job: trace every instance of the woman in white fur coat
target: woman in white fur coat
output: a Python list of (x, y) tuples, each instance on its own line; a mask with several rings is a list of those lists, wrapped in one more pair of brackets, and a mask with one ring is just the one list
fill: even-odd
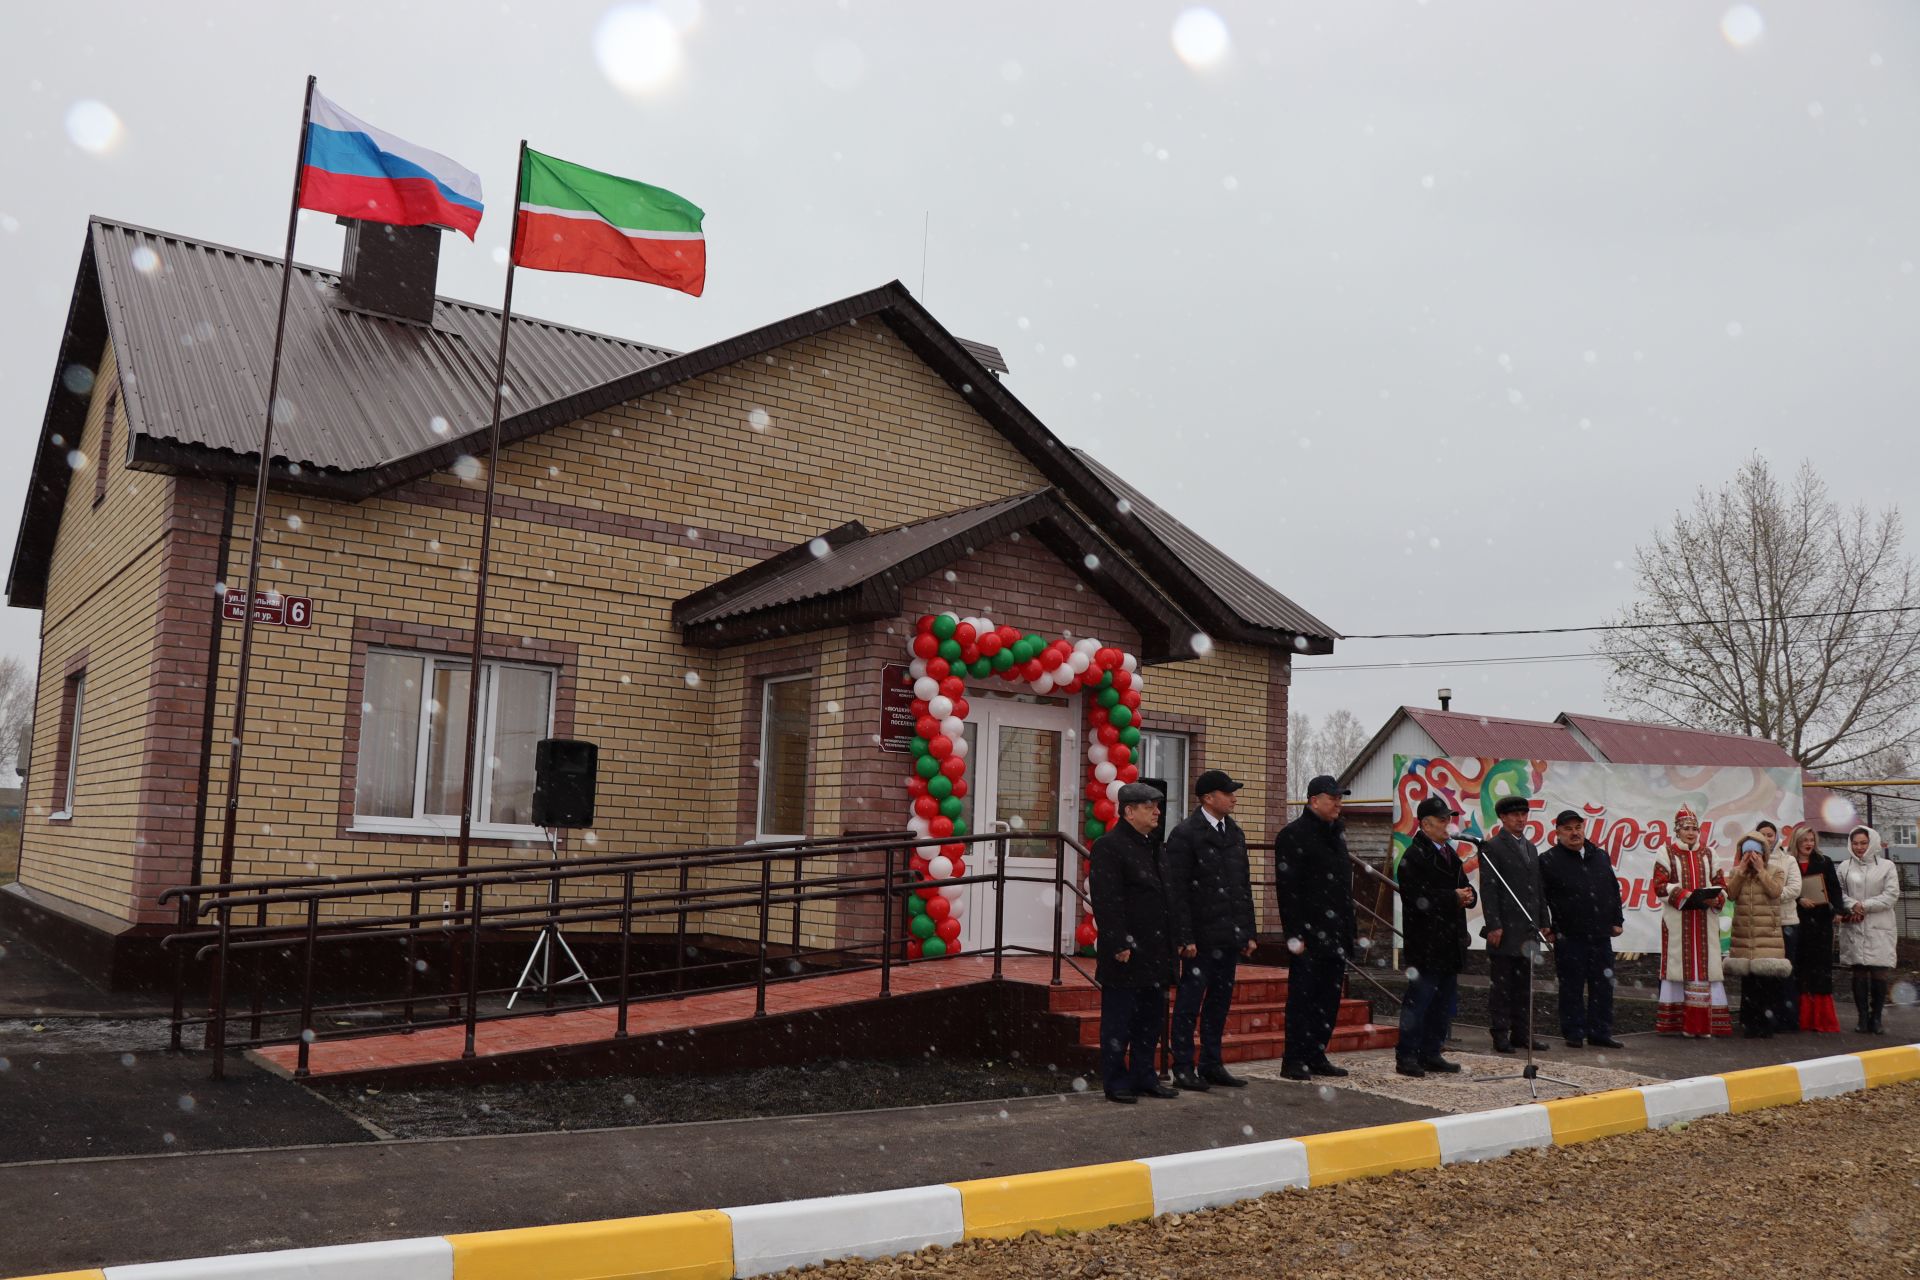
[(1850, 856), (1838, 865), (1837, 872), (1844, 899), (1844, 913), (1836, 916), (1839, 964), (1851, 967), (1854, 999), (1858, 1017), (1857, 1031), (1884, 1034), (1883, 1015), (1896, 956), (1897, 930), (1895, 916), (1900, 896), (1897, 869), (1884, 855), (1882, 840), (1874, 829), (1864, 826), (1854, 828), (1849, 837)]

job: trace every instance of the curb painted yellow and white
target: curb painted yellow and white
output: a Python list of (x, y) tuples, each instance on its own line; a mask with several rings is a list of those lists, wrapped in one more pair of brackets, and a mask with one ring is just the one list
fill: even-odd
[(1615, 1134), (1663, 1128), (1713, 1114), (1734, 1114), (1920, 1079), (1920, 1043), (1622, 1089), (1487, 1111), (1204, 1151), (935, 1186), (684, 1213), (67, 1272), (19, 1280), (515, 1280), (732, 1280), (845, 1257), (881, 1257), (969, 1239), (1017, 1237), (1029, 1231), (1086, 1230), (1167, 1214), (1220, 1206), (1290, 1187), (1314, 1187), (1399, 1171), (1496, 1158), (1522, 1149), (1579, 1143)]

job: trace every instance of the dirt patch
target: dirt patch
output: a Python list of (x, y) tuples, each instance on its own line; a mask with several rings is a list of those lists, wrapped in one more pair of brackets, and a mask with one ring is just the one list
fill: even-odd
[[(1539, 1076), (1531, 1088), (1526, 1080), (1488, 1079), (1522, 1073), (1523, 1058), (1453, 1052), (1448, 1055), (1464, 1069), (1458, 1074), (1431, 1074), (1420, 1079), (1397, 1074), (1395, 1052), (1387, 1050), (1340, 1055), (1339, 1063), (1351, 1073), (1346, 1077), (1322, 1080), (1320, 1086), (1362, 1092), (1449, 1113), (1479, 1111), (1602, 1090), (1633, 1087), (1653, 1082), (1655, 1077), (1593, 1064), (1592, 1056), (1585, 1061), (1556, 1060), (1545, 1054), (1538, 1056)], [(1248, 1064), (1241, 1073), (1255, 1078), (1281, 1080), (1279, 1063)]]
[(448, 1137), (592, 1129), (667, 1123), (838, 1112), (1072, 1093), (1086, 1089), (1087, 1078), (1021, 1063), (950, 1060), (884, 1062), (832, 1061), (699, 1078), (626, 1075), (522, 1084), (381, 1090), (319, 1087), (334, 1103), (397, 1137)]
[(797, 1273), (823, 1280), (866, 1280), (931, 1274), (974, 1280), (1037, 1280), (1069, 1277), (1342, 1280), (1572, 1274), (1609, 1280), (1643, 1280), (1650, 1275), (1880, 1278), (1920, 1275), (1920, 1082), (1854, 1095), (1560, 1148), (1529, 1151), (1505, 1159), (1282, 1193), (1209, 1212), (1179, 1215), (1073, 1236), (970, 1243), (872, 1263), (844, 1262)]

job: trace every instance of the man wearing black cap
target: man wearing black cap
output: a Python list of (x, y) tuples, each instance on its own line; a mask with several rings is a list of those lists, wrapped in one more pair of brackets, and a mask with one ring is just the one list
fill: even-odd
[[(1179, 957), (1180, 977), (1174, 1000), (1171, 1052), (1175, 1085), (1184, 1090), (1206, 1091), (1210, 1086), (1243, 1087), (1245, 1082), (1227, 1072), (1222, 1059), (1222, 1039), (1230, 1007), (1238, 960), (1252, 955), (1258, 943), (1245, 835), (1231, 817), (1240, 783), (1219, 769), (1204, 771), (1194, 785), (1200, 806), (1166, 836), (1164, 851), (1172, 939)], [(1200, 1027), (1199, 1071), (1196, 1075), (1193, 1041), (1196, 1019)]]
[(1332, 776), (1320, 775), (1308, 783), (1306, 812), (1282, 829), (1275, 841), (1275, 878), (1278, 903), (1290, 958), (1282, 1077), (1305, 1081), (1314, 1076), (1346, 1076), (1348, 1070), (1333, 1065), (1325, 1054), (1336, 1023), (1346, 961), (1355, 948), (1355, 914), (1352, 895), (1352, 869), (1340, 815), (1346, 790)]
[(1456, 1073), (1461, 1067), (1441, 1056), (1450, 1029), (1459, 973), (1464, 966), (1470, 943), (1466, 912), (1477, 899), (1449, 831), (1451, 820), (1461, 816), (1446, 799), (1434, 795), (1422, 801), (1416, 811), (1420, 829), (1400, 859), (1396, 872), (1402, 908), (1403, 949), (1408, 985), (1401, 1013), (1396, 1069), (1400, 1074), (1419, 1077), (1431, 1072)]
[(1568, 808), (1555, 817), (1555, 843), (1541, 859), (1544, 890), (1554, 925), (1553, 938), (1562, 1031), (1569, 1048), (1585, 1045), (1615, 1049), (1625, 1047), (1611, 1035), (1614, 985), (1612, 940), (1623, 932), (1624, 914), (1618, 881), (1607, 853), (1587, 840), (1582, 814)]
[(1122, 819), (1092, 846), (1089, 879), (1098, 934), (1096, 975), (1101, 986), (1101, 1068), (1107, 1100), (1132, 1104), (1138, 1097), (1175, 1098), (1179, 1093), (1160, 1085), (1154, 1058), (1166, 1011), (1166, 990), (1174, 965), (1168, 925), (1168, 900), (1158, 852), (1148, 839), (1159, 824), (1162, 792), (1140, 782), (1123, 785), (1116, 798)]
[[(1490, 980), (1489, 1018), (1493, 1047), (1500, 1054), (1513, 1053), (1517, 1040), (1523, 1048), (1532, 1031), (1528, 975), (1531, 960), (1537, 960), (1545, 941), (1551, 941), (1538, 852), (1525, 834), (1530, 802), (1523, 796), (1505, 796), (1494, 806), (1501, 828), (1480, 847), (1480, 895), (1484, 918), (1482, 933), (1487, 945)], [(1545, 1040), (1533, 1036), (1532, 1048), (1537, 1051), (1549, 1048)]]

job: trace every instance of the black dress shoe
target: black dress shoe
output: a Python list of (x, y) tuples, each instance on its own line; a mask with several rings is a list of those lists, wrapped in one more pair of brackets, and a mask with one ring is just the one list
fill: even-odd
[(1337, 1078), (1349, 1075), (1349, 1071), (1332, 1063), (1327, 1058), (1323, 1057), (1309, 1065), (1309, 1072), (1315, 1076)]
[(1241, 1088), (1246, 1086), (1246, 1081), (1232, 1075), (1222, 1066), (1202, 1068), (1201, 1077), (1207, 1084), (1230, 1088)]
[(1131, 1092), (1123, 1090), (1110, 1090), (1105, 1091), (1104, 1097), (1108, 1102), (1130, 1105), (1137, 1104), (1137, 1097)]
[(1173, 1084), (1178, 1090), (1187, 1091), (1204, 1092), (1210, 1090), (1210, 1084), (1199, 1076), (1190, 1071), (1175, 1071), (1173, 1075)]
[(1511, 1035), (1504, 1033), (1494, 1033), (1492, 1037), (1492, 1045), (1493, 1051), (1499, 1054), (1511, 1054), (1515, 1052), (1515, 1047)]
[(1430, 1059), (1424, 1059), (1419, 1064), (1425, 1071), (1431, 1073), (1450, 1074), (1459, 1073), (1462, 1069), (1460, 1064), (1447, 1060), (1443, 1057), (1435, 1057)]
[(1284, 1061), (1281, 1070), (1281, 1075), (1283, 1079), (1295, 1081), (1310, 1081), (1313, 1076), (1307, 1064), (1291, 1061)]
[(1546, 1051), (1550, 1050), (1551, 1046), (1549, 1042), (1543, 1039), (1535, 1038), (1532, 1042), (1532, 1049), (1536, 1052)]
[(1565, 1038), (1566, 1047), (1575, 1049), (1582, 1048), (1585, 1042), (1581, 1037), (1574, 1037), (1570, 1036)]
[(1395, 1068), (1396, 1073), (1405, 1076), (1417, 1078), (1425, 1077), (1427, 1072), (1420, 1064), (1409, 1059), (1398, 1059)]
[(1626, 1047), (1623, 1043), (1610, 1036), (1594, 1036), (1587, 1039), (1588, 1046), (1609, 1049), (1622, 1049)]
[(1163, 1099), (1176, 1099), (1181, 1096), (1180, 1092), (1162, 1085), (1156, 1081), (1150, 1088), (1139, 1089), (1134, 1092), (1136, 1097)]

